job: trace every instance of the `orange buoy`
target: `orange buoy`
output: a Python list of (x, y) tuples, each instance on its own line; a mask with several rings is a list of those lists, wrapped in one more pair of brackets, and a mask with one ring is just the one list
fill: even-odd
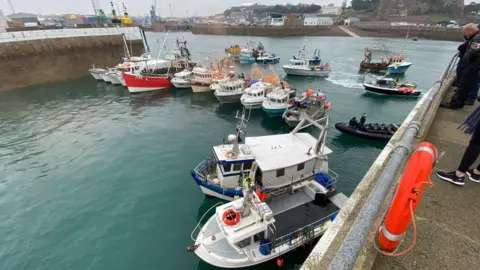
[[(438, 156), (438, 152), (434, 145), (428, 142), (419, 143), (411, 156), (406, 166), (398, 187), (386, 216), (383, 226), (380, 227), (378, 241), (380, 247), (382, 251), (390, 253), (385, 255), (392, 255), (394, 250), (398, 247), (405, 234), (408, 227), (413, 218), (413, 213), (421, 199), (426, 184), (431, 184), (429, 178), (435, 162)], [(410, 248), (401, 253), (403, 254), (413, 249), (414, 241)]]
[(232, 209), (227, 209), (223, 214), (223, 215), (222, 219), (225, 225), (232, 226), (236, 225), (239, 221), (240, 223), (240, 213), (237, 212)]

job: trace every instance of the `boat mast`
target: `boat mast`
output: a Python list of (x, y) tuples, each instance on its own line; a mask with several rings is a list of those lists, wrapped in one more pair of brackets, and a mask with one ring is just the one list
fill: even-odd
[(169, 30), (166, 34), (166, 35), (162, 44), (159, 52), (156, 59), (154, 69), (155, 71), (157, 68), (158, 62), (158, 58), (159, 59), (164, 47), (165, 47), (165, 44), (167, 39), (170, 32)]

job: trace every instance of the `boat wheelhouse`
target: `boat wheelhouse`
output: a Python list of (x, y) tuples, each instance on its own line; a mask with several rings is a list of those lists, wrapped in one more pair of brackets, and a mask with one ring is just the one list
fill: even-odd
[(305, 51), (305, 45), (298, 51), (297, 55), (295, 55), (289, 60), (289, 64), (281, 66), (287, 75), (310, 76), (314, 76), (325, 77), (329, 75), (331, 71), (329, 64), (322, 64), (320, 57), (320, 51), (316, 48), (312, 58), (306, 58)]
[(245, 93), (241, 96), (241, 101), (242, 105), (246, 107), (248, 109), (261, 109), (263, 101), (266, 99), (266, 94), (272, 91), (273, 87), (271, 83), (260, 81), (256, 82), (255, 82), (245, 89)]
[(215, 90), (214, 94), (217, 99), (218, 99), (220, 103), (235, 103), (240, 102), (240, 97), (243, 95), (245, 82), (243, 79), (237, 79), (231, 78), (226, 80), (222, 80), (218, 82), (219, 86), (217, 90)]
[(195, 67), (192, 71), (193, 74), (191, 80), (191, 85), (193, 92), (206, 92), (210, 91), (210, 88), (209, 88), (212, 83), (216, 73), (215, 71), (206, 68), (200, 67)]
[(266, 112), (268, 116), (273, 117), (282, 116), (285, 110), (289, 108), (293, 105), (293, 99), (296, 95), (295, 90), (283, 87), (277, 87), (271, 92), (266, 95), (266, 99), (262, 103), (262, 109)]

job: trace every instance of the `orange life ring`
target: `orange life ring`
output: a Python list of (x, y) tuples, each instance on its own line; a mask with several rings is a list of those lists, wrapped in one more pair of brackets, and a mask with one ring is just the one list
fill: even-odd
[(239, 223), (240, 221), (240, 213), (237, 212), (232, 209), (227, 209), (223, 214), (223, 215), (222, 219), (225, 225), (229, 226), (233, 226)]
[(236, 152), (232, 151), (229, 151), (225, 153), (225, 156), (229, 159), (236, 159), (238, 158), (238, 154)]

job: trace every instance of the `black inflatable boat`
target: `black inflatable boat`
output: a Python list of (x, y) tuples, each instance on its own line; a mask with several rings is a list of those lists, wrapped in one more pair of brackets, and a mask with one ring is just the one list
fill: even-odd
[(355, 136), (370, 139), (382, 141), (389, 141), (390, 139), (395, 133), (400, 125), (391, 124), (369, 123), (365, 124), (364, 129), (360, 130), (359, 128), (350, 126), (346, 123), (336, 123), (335, 126), (339, 131)]

